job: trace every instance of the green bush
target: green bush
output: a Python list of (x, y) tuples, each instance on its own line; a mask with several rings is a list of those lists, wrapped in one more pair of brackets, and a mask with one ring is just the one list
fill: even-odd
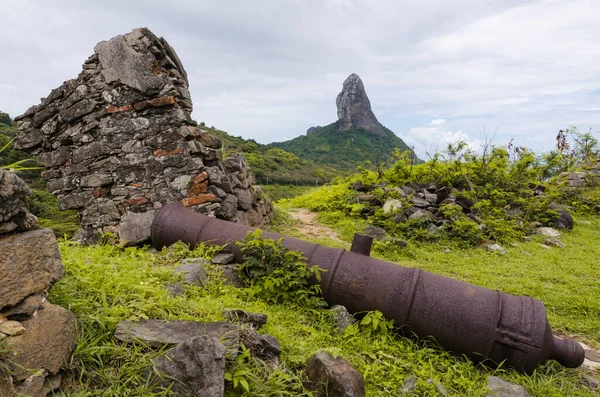
[(316, 266), (309, 266), (300, 252), (286, 250), (282, 244), (282, 239), (274, 240), (262, 238), (262, 231), (258, 229), (245, 237), (243, 241), (236, 243), (240, 246), (244, 262), (238, 266), (238, 272), (248, 286), (249, 294), (260, 298), (272, 303), (280, 303), (288, 301), (312, 307), (322, 306), (324, 302), (320, 299), (321, 287), (313, 282), (321, 280), (320, 274), (323, 270)]

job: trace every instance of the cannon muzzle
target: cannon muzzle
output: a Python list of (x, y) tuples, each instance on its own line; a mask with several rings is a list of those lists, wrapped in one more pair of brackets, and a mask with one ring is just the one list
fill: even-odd
[[(578, 367), (584, 360), (584, 349), (575, 340), (555, 338), (548, 323), (544, 304), (539, 300), (524, 296), (516, 296), (480, 287), (461, 281), (369, 257), (371, 241), (363, 236), (355, 237), (352, 250), (336, 249), (266, 232), (265, 237), (275, 239), (283, 237), (283, 245), (288, 249), (301, 251), (309, 263), (325, 269), (320, 284), (324, 298), (330, 305), (343, 304), (351, 313), (378, 310), (399, 326), (408, 326), (419, 337), (433, 336), (441, 346), (450, 351), (465, 354), (476, 362), (489, 360), (497, 364), (503, 363), (522, 372), (531, 373), (535, 367), (549, 359), (554, 359), (566, 367)], [(202, 242), (226, 246), (233, 251), (237, 262), (242, 262), (241, 250), (235, 243), (243, 239), (253, 228), (200, 214), (176, 202), (164, 206), (155, 217), (151, 229), (153, 245), (157, 250), (178, 241), (193, 245)]]

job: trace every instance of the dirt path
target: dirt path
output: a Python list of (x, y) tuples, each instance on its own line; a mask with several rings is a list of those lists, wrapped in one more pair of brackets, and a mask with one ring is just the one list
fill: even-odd
[(315, 218), (318, 214), (304, 208), (300, 208), (296, 209), (292, 209), (288, 212), (292, 218), (298, 221), (298, 225), (294, 227), (301, 233), (311, 237), (322, 238), (329, 238), (337, 240), (340, 240), (339, 236), (333, 229), (319, 224), (314, 221)]

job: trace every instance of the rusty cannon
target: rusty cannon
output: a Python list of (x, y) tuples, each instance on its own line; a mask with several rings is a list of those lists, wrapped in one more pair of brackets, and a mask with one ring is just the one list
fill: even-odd
[[(480, 287), (461, 281), (369, 257), (372, 239), (356, 234), (351, 251), (331, 248), (272, 233), (263, 233), (264, 237), (275, 239), (283, 237), (283, 245), (290, 250), (299, 250), (307, 259), (308, 263), (325, 269), (320, 284), (324, 299), (330, 304), (344, 305), (351, 313), (378, 310), (399, 326), (407, 326), (419, 337), (433, 336), (441, 346), (450, 351), (464, 354), (473, 360), (507, 365), (525, 373), (531, 373), (535, 367), (549, 359), (554, 359), (566, 367), (579, 367), (584, 361), (584, 350), (575, 340), (554, 337), (548, 323), (544, 304), (536, 299), (524, 296), (516, 296)], [(226, 246), (233, 251), (237, 262), (242, 260), (240, 248), (234, 243), (243, 239), (253, 228), (206, 216), (184, 207), (179, 203), (169, 203), (156, 214), (151, 227), (153, 246), (159, 250), (178, 241), (193, 245), (202, 242)]]

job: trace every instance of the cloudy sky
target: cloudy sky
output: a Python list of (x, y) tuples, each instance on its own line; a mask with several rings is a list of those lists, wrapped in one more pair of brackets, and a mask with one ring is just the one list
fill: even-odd
[(495, 143), (506, 144), (513, 137), (516, 144), (542, 151), (552, 149), (557, 130), (573, 125), (598, 135), (600, 128), (600, 0), (246, 0), (100, 1), (59, 0), (9, 0), (3, 2), (0, 26), (0, 109), (16, 117), (66, 80), (76, 77), (96, 43), (144, 25), (167, 40), (177, 51), (189, 75), (195, 119), (237, 135), (264, 143), (290, 139), (302, 134), (312, 125), (325, 125), (336, 120), (335, 100), (345, 78), (353, 72), (361, 75), (377, 118), (423, 156), (461, 138), (475, 145), (484, 133), (495, 134)]

